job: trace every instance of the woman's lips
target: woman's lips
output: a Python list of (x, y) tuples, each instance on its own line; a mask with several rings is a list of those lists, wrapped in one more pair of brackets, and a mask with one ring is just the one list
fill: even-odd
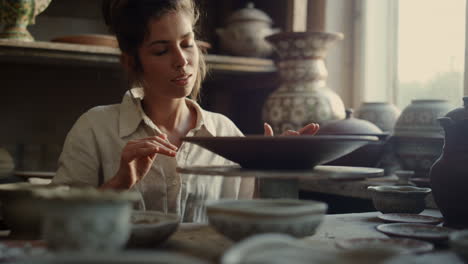
[(188, 84), (189, 80), (189, 78), (193, 75), (189, 74), (191, 75), (186, 75), (177, 77), (171, 80), (174, 83), (179, 86), (184, 86)]

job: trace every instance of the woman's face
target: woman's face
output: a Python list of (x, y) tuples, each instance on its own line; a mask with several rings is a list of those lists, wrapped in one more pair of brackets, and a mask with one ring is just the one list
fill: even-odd
[(184, 98), (190, 94), (194, 86), (198, 70), (199, 56), (198, 49), (196, 46), (191, 20), (188, 16), (181, 12), (171, 12), (157, 19), (150, 20), (149, 25), (149, 33), (139, 49), (139, 56), (143, 71), (142, 76), (145, 95), (151, 98), (157, 97)]

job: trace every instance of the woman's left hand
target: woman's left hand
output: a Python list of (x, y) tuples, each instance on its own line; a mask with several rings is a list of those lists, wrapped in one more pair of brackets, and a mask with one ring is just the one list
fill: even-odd
[[(310, 123), (299, 130), (297, 131), (293, 130), (289, 130), (285, 131), (280, 135), (282, 136), (288, 136), (307, 135), (312, 135), (316, 134), (319, 129), (319, 124), (315, 123)], [(274, 135), (272, 127), (267, 123), (264, 123), (264, 135), (267, 136), (272, 136)]]

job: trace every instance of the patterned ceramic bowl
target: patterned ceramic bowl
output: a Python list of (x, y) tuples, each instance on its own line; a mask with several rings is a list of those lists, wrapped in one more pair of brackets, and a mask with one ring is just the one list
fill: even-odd
[(160, 243), (164, 242), (166, 240), (177, 230), (180, 220), (180, 216), (173, 214), (166, 214), (156, 211), (133, 211), (131, 217), (131, 235), (127, 245), (130, 247), (153, 247)]
[(250, 236), (263, 233), (279, 233), (288, 234), (297, 237), (303, 237), (313, 235), (321, 222), (328, 206), (323, 202), (282, 199), (276, 199), (272, 200), (266, 199), (255, 199), (253, 200), (226, 200), (212, 201), (207, 203), (207, 213), (210, 224), (219, 232), (233, 240), (238, 241)]
[(375, 208), (379, 211), (383, 213), (411, 213), (416, 214), (422, 212), (426, 206), (425, 201), (425, 197), (431, 192), (431, 188), (422, 188), (411, 186), (369, 186), (368, 188), (371, 192), (372, 196), (372, 200)]

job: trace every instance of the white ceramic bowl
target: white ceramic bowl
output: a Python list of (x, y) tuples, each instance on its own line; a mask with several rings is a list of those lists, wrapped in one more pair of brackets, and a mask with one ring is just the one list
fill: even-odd
[(175, 214), (166, 214), (156, 211), (133, 211), (131, 217), (131, 235), (127, 245), (130, 247), (153, 247), (167, 240), (177, 229), (181, 218)]
[(216, 230), (232, 240), (237, 241), (256, 234), (267, 233), (279, 233), (288, 234), (297, 237), (312, 236), (321, 222), (327, 209), (327, 205), (324, 202), (283, 199), (255, 199), (253, 200), (220, 200), (207, 202), (207, 215), (210, 223)]
[(466, 263), (468, 263), (468, 229), (457, 231), (452, 232), (449, 236), (449, 240), (450, 246), (461, 259)]
[(371, 191), (372, 199), (375, 209), (383, 213), (410, 213), (417, 214), (423, 211), (426, 207), (425, 200), (426, 196), (431, 192), (431, 188), (422, 188), (411, 186), (369, 186), (367, 189)]

